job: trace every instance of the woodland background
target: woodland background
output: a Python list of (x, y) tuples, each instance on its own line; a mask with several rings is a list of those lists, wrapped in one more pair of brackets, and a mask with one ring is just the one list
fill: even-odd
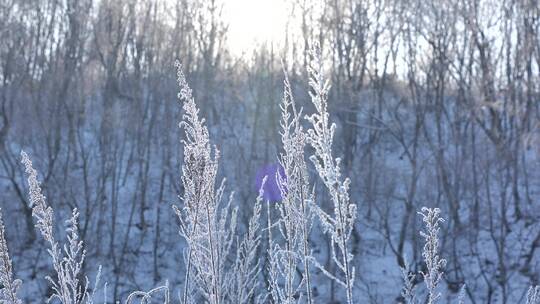
[[(42, 242), (33, 224), (19, 152), (23, 149), (33, 157), (46, 196), (59, 224), (77, 207), (80, 212), (81, 236), (89, 253), (84, 268), (91, 274), (102, 264), (110, 298), (121, 299), (133, 290), (147, 290), (168, 280), (172, 287), (182, 286), (184, 245), (171, 204), (179, 204), (182, 149), (178, 124), (181, 118), (174, 60), (179, 58), (207, 123), (213, 143), (221, 149), (220, 176), (227, 178), (227, 193), (234, 191), (234, 204), (239, 206), (239, 230), (245, 228), (258, 192), (255, 185), (257, 169), (276, 162), (280, 149), (279, 126), (284, 70), (288, 73), (296, 100), (309, 113), (313, 112), (308, 93), (307, 54), (311, 41), (319, 42), (331, 84), (329, 107), (332, 120), (338, 123), (334, 144), (342, 162), (343, 174), (351, 178), (351, 198), (358, 206), (358, 220), (352, 237), (357, 273), (355, 288), (361, 303), (390, 303), (399, 296), (400, 268), (409, 262), (414, 270), (422, 269), (419, 210), (423, 206), (438, 206), (447, 219), (441, 231), (441, 251), (448, 261), (443, 284), (450, 299), (465, 282), (469, 303), (519, 303), (530, 285), (540, 284), (540, 2), (533, 0), (350, 0), (288, 0), (296, 28), (284, 32), (282, 45), (261, 44), (243, 56), (232, 54), (227, 46), (227, 26), (220, 13), (226, 1), (213, 0), (76, 0), (3, 0), (0, 4), (0, 198), (15, 274), (25, 282), (21, 297), (29, 299), (51, 293), (43, 276), (51, 272)], [(327, 240), (316, 225), (310, 237), (320, 261), (329, 263)], [(320, 303), (331, 303), (341, 291), (334, 283), (316, 296)], [(329, 208), (329, 202), (322, 199), (316, 203)], [(319, 183), (314, 184), (317, 192), (325, 192)]]

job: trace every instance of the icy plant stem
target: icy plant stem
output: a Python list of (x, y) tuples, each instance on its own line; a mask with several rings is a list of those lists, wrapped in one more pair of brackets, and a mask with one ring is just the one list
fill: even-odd
[[(293, 269), (293, 261), (291, 239), (293, 237), (288, 237), (286, 241), (287, 259), (288, 263), (287, 272), (287, 284), (286, 291), (288, 299), (287, 298), (288, 303), (293, 303), (293, 297), (294, 293), (293, 284), (293, 273), (296, 269)], [(290, 215), (287, 216), (286, 225), (286, 230), (290, 233), (291, 233), (293, 228), (291, 222)]]
[[(261, 271), (260, 266), (260, 260), (256, 253), (259, 247), (261, 238), (260, 221), (263, 193), (263, 186), (261, 186), (259, 193), (254, 206), (253, 213), (249, 221), (247, 232), (242, 241), (238, 246), (235, 267), (234, 266), (236, 288), (234, 288), (234, 293), (231, 298), (232, 303), (257, 303), (262, 298), (257, 297), (265, 293), (260, 291), (258, 279)], [(265, 184), (267, 178), (263, 178), (262, 185)]]
[(416, 275), (410, 271), (409, 267), (407, 263), (405, 263), (405, 265), (401, 270), (403, 282), (404, 286), (403, 284), (401, 295), (403, 298), (405, 302), (403, 303), (408, 304), (416, 304), (416, 298), (414, 280)]
[[(338, 220), (337, 224), (338, 230), (337, 230), (340, 237), (341, 247), (345, 276), (345, 280), (347, 292), (347, 303), (353, 303), (352, 290), (351, 274), (349, 265), (349, 261), (348, 257), (349, 257), (348, 249), (346, 237), (344, 231), (345, 222), (346, 220), (343, 214), (342, 207), (343, 206), (339, 206), (338, 211)], [(334, 196), (334, 201), (341, 201), (336, 193)], [(340, 191), (337, 189), (335, 192)]]
[(189, 282), (191, 267), (192, 251), (190, 248), (188, 255), (187, 268), (185, 277), (185, 281), (183, 297), (183, 303), (186, 304), (187, 304), (188, 290), (189, 286)]
[[(309, 264), (308, 257), (310, 256), (308, 249), (309, 249), (308, 236), (307, 220), (306, 216), (304, 216), (302, 225), (303, 243), (303, 262), (305, 271), (304, 276), (305, 274), (306, 282), (307, 300), (308, 304), (312, 304), (313, 303), (311, 287), (311, 282)], [(302, 209), (303, 215), (307, 214), (305, 199), (303, 192), (303, 188), (301, 194), (301, 199)]]
[(425, 243), (422, 254), (427, 268), (427, 272), (421, 272), (428, 290), (428, 304), (435, 304), (442, 295), (437, 291), (437, 287), (443, 275), (442, 269), (446, 264), (446, 260), (439, 255), (439, 243), (438, 234), (440, 230), (439, 223), (444, 221), (444, 219), (440, 217), (440, 209), (423, 207), (419, 213), (422, 216), (425, 227), (425, 231), (420, 232), (421, 236), (425, 239)]
[(23, 304), (19, 298), (18, 300), (17, 292), (21, 284), (21, 280), (13, 280), (12, 265), (5, 237), (5, 228), (3, 223), (1, 209), (0, 212), (0, 283), (2, 284), (2, 288), (0, 288), (0, 303), (11, 304)]
[[(185, 282), (183, 298), (183, 304), (187, 304), (188, 295), (189, 287), (189, 283), (192, 265), (192, 259), (193, 251), (190, 246), (188, 255), (187, 268), (185, 278)], [(193, 236), (198, 225), (199, 208), (198, 204), (195, 209), (194, 223), (190, 235)], [(201, 187), (202, 181), (200, 181), (199, 184), (199, 190)]]
[(280, 163), (284, 170), (285, 177), (279, 176), (280, 191), (283, 197), (283, 208), (281, 213), (282, 219), (285, 223), (285, 230), (286, 248), (288, 261), (287, 268), (287, 298), (289, 302), (293, 300), (296, 289), (294, 285), (294, 274), (296, 266), (296, 259), (301, 257), (303, 264), (302, 283), (306, 289), (307, 303), (312, 304), (311, 283), (309, 265), (309, 244), (308, 240), (309, 232), (310, 216), (306, 203), (310, 199), (307, 190), (309, 182), (304, 157), (304, 152), (306, 140), (306, 135), (300, 123), (300, 114), (303, 109), (297, 110), (287, 73), (284, 70), (284, 95), (280, 106), (282, 116), (280, 124), (282, 128), (281, 134), (284, 151), (280, 156)]
[(531, 286), (528, 291), (527, 294), (527, 298), (526, 303), (529, 304), (539, 304), (540, 302), (540, 285), (536, 285), (538, 286)]
[[(219, 304), (230, 292), (231, 284), (222, 284), (224, 279), (228, 274), (225, 267), (225, 262), (230, 251), (236, 224), (236, 208), (231, 208), (232, 194), (229, 199), (227, 205), (220, 205), (224, 188), (224, 179), (216, 189), (216, 176), (218, 171), (219, 151), (216, 147), (212, 148), (207, 127), (203, 118), (199, 118), (199, 110), (192, 95), (192, 91), (187, 82), (180, 63), (177, 61), (177, 78), (180, 88), (179, 98), (183, 103), (184, 114), (180, 126), (185, 132), (186, 137), (182, 142), (184, 146), (184, 156), (182, 168), (182, 183), (185, 189), (182, 197), (183, 207), (172, 206), (180, 221), (180, 233), (187, 242), (188, 258), (184, 297), (185, 304), (194, 302), (194, 297), (203, 296), (209, 304)], [(197, 290), (190, 288), (190, 284), (196, 284)]]
[(52, 287), (53, 293), (49, 300), (56, 298), (63, 304), (74, 304), (91, 303), (93, 294), (89, 294), (88, 289), (88, 278), (85, 283), (80, 282), (80, 277), (82, 277), (82, 268), (85, 258), (86, 253), (83, 247), (83, 242), (79, 239), (78, 228), (78, 218), (79, 214), (76, 208), (72, 210), (72, 216), (68, 223), (68, 227), (66, 230), (68, 242), (63, 246), (63, 252), (60, 248), (53, 235), (53, 209), (47, 204), (37, 177), (37, 173), (33, 166), (31, 161), (25, 152), (21, 150), (21, 161), (25, 167), (25, 171), (28, 175), (29, 192), (30, 204), (32, 208), (32, 214), (36, 221), (35, 225), (40, 231), (44, 239), (49, 243), (50, 247), (48, 251), (53, 263), (53, 267), (57, 275), (57, 280), (54, 280), (50, 277), (46, 277)]
[(310, 157), (330, 194), (334, 207), (334, 215), (329, 215), (321, 209), (317, 209), (324, 231), (330, 234), (331, 238), (333, 254), (335, 254), (335, 245), (340, 252), (341, 262), (334, 256), (335, 262), (344, 275), (344, 282), (339, 282), (346, 286), (347, 304), (353, 304), (354, 268), (350, 264), (353, 258), (348, 249), (348, 240), (353, 229), (356, 217), (356, 205), (350, 202), (348, 194), (350, 179), (341, 180), (340, 163), (340, 158), (334, 159), (332, 155), (332, 142), (336, 125), (329, 122), (329, 114), (327, 110), (327, 98), (329, 86), (324, 78), (323, 65), (319, 49), (316, 45), (311, 51), (312, 60), (309, 66), (310, 77), (309, 81), (312, 91), (310, 92), (311, 100), (316, 109), (316, 113), (306, 117), (313, 127), (308, 130), (308, 140), (315, 150), (315, 154)]
[[(188, 255), (187, 268), (185, 277), (185, 281), (183, 299), (183, 304), (187, 304), (188, 292), (189, 288), (190, 272), (191, 274), (192, 260), (193, 251), (190, 247)], [(191, 235), (193, 235), (197, 226), (198, 220), (198, 208), (196, 211), (193, 229), (192, 228)]]
[(214, 242), (212, 232), (213, 231), (212, 224), (212, 219), (210, 215), (210, 210), (207, 205), (206, 209), (207, 217), (209, 228), (208, 234), (210, 250), (211, 259), (212, 277), (212, 293), (211, 297), (213, 297), (213, 304), (218, 304), (219, 302), (218, 287), (217, 289), (218, 283), (218, 274), (216, 262), (216, 258), (217, 254), (214, 251)]
[[(352, 289), (351, 275), (350, 271), (348, 259), (348, 249), (347, 244), (344, 233), (340, 233), (341, 239), (342, 253), (344, 264), (345, 272), (345, 276), (347, 291), (347, 302), (350, 304), (353, 304)], [(340, 223), (344, 223), (344, 219), (341, 208), (339, 208)]]

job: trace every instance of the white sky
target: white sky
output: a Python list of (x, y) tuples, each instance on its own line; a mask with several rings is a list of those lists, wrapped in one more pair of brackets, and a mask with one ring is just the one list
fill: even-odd
[(233, 55), (241, 55), (245, 52), (249, 54), (258, 44), (273, 42), (275, 46), (284, 40), (286, 25), (290, 11), (290, 5), (283, 0), (224, 0), (223, 17), (229, 25), (228, 38), (227, 38), (230, 49)]

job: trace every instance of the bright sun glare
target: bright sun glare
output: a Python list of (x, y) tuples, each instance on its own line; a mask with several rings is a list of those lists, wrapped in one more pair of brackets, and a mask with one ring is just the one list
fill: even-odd
[(223, 17), (229, 25), (228, 38), (227, 38), (230, 49), (234, 55), (248, 54), (255, 49), (257, 45), (265, 43), (281, 44), (284, 40), (287, 21), (290, 14), (290, 6), (287, 5), (284, 0), (224, 0)]

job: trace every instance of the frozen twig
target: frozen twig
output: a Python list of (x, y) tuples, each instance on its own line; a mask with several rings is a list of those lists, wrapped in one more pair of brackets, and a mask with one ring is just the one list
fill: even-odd
[(134, 303), (135, 299), (139, 299), (138, 303), (145, 304), (153, 303), (152, 298), (155, 294), (159, 293), (163, 293), (164, 300), (163, 304), (171, 304), (170, 298), (169, 285), (167, 281), (165, 285), (154, 288), (151, 290), (146, 292), (142, 291), (135, 291), (129, 294), (124, 304), (130, 304)]
[(446, 265), (446, 259), (439, 257), (439, 243), (438, 234), (440, 230), (439, 223), (444, 222), (444, 219), (440, 217), (440, 209), (423, 207), (419, 213), (422, 216), (425, 228), (425, 231), (421, 231), (420, 234), (425, 240), (425, 246), (424, 244), (422, 255), (426, 264), (427, 270), (426, 272), (421, 272), (425, 282), (428, 293), (428, 304), (435, 304), (441, 295), (437, 290), (437, 286), (442, 278), (443, 274), (442, 268)]
[(415, 273), (411, 272), (407, 263), (405, 263), (405, 267), (401, 269), (402, 276), (403, 282), (403, 286), (401, 294), (404, 300), (404, 304), (416, 304), (417, 302), (416, 297), (416, 293), (415, 289), (414, 280), (416, 276)]
[(527, 294), (527, 304), (540, 304), (540, 285), (536, 285), (538, 286), (531, 286), (528, 291)]
[[(21, 151), (21, 161), (24, 165), (28, 177), (30, 205), (32, 208), (32, 214), (37, 220), (35, 225), (40, 231), (43, 237), (49, 244), (48, 252), (52, 260), (52, 264), (56, 274), (56, 280), (51, 277), (46, 277), (50, 284), (53, 290), (53, 294), (49, 299), (49, 301), (55, 298), (64, 304), (71, 304), (92, 303), (92, 295), (88, 291), (88, 280), (87, 276), (84, 283), (79, 280), (83, 276), (82, 269), (85, 257), (85, 251), (83, 247), (83, 242), (79, 239), (78, 226), (78, 220), (79, 214), (77, 209), (73, 209), (71, 218), (67, 222), (68, 226), (66, 230), (68, 243), (63, 246), (63, 252), (54, 237), (53, 232), (53, 211), (51, 207), (47, 205), (45, 196), (43, 195), (39, 181), (37, 179), (37, 172), (33, 167), (32, 162), (24, 151)], [(98, 279), (99, 275), (96, 279), (96, 285)]]
[(199, 118), (199, 110), (196, 105), (190, 88), (183, 73), (181, 64), (177, 61), (177, 78), (180, 88), (179, 98), (183, 101), (184, 114), (180, 127), (184, 129), (186, 137), (183, 141), (184, 147), (184, 163), (182, 167), (182, 180), (184, 191), (182, 198), (183, 204), (182, 208), (172, 206), (180, 221), (180, 233), (188, 243), (187, 266), (184, 289), (183, 304), (193, 302), (194, 292), (190, 286), (191, 282), (195, 281), (200, 293), (211, 304), (222, 303), (228, 293), (226, 289), (230, 284), (225, 283), (225, 264), (231, 247), (236, 224), (236, 209), (231, 209), (232, 194), (226, 204), (221, 205), (222, 197), (224, 190), (224, 180), (216, 188), (216, 177), (218, 169), (219, 152), (216, 148), (212, 149), (210, 145), (209, 135), (204, 119)]
[(13, 277), (12, 262), (9, 256), (9, 253), (5, 236), (5, 229), (2, 217), (2, 214), (0, 210), (0, 282), (2, 286), (0, 289), (0, 303), (11, 304), (22, 304), (22, 301), (18, 298), (17, 293), (22, 283), (20, 280), (16, 279), (14, 281)]
[(466, 284), (463, 284), (458, 295), (458, 304), (465, 304), (466, 288)]
[[(284, 152), (280, 155), (280, 164), (284, 168), (285, 176), (277, 176), (283, 199), (281, 206), (281, 219), (285, 225), (283, 230), (286, 241), (287, 251), (295, 252), (294, 256), (300, 257), (303, 265), (302, 281), (305, 285), (307, 304), (313, 303), (310, 268), (311, 255), (309, 241), (309, 236), (312, 224), (312, 218), (310, 206), (314, 196), (309, 192), (309, 183), (306, 163), (304, 157), (304, 153), (307, 137), (300, 123), (302, 109), (297, 109), (288, 76), (285, 71), (284, 88), (284, 93), (280, 107), (282, 115), (281, 122), (281, 135)], [(289, 290), (292, 291), (292, 283), (289, 279)], [(288, 273), (294, 273), (296, 269), (289, 269)], [(289, 254), (288, 259), (294, 258), (293, 254)], [(289, 274), (290, 279), (293, 276)]]
[(253, 210), (253, 214), (249, 221), (247, 233), (240, 244), (238, 245), (237, 254), (232, 281), (235, 287), (230, 289), (234, 292), (230, 296), (234, 303), (250, 303), (255, 297), (255, 293), (259, 287), (258, 278), (261, 271), (260, 264), (260, 260), (257, 255), (261, 240), (260, 231), (260, 220), (262, 205), (263, 189), (266, 178), (264, 178), (262, 184), (260, 192), (256, 200)]
[(323, 64), (320, 53), (320, 49), (317, 45), (312, 48), (311, 55), (312, 59), (307, 69), (310, 75), (309, 84), (311, 88), (310, 96), (316, 112), (306, 118), (313, 126), (308, 131), (307, 141), (315, 149), (315, 154), (310, 157), (319, 175), (330, 194), (333, 205), (333, 215), (328, 214), (320, 208), (316, 209), (324, 231), (330, 235), (333, 261), (342, 273), (346, 287), (346, 293), (347, 303), (350, 304), (354, 302), (353, 292), (355, 269), (352, 263), (354, 257), (350, 251), (348, 243), (356, 221), (356, 205), (350, 202), (349, 195), (349, 189), (350, 179), (341, 177), (340, 158), (333, 158), (332, 145), (336, 125), (329, 122), (329, 114), (327, 108), (327, 98), (330, 86), (324, 76)]

